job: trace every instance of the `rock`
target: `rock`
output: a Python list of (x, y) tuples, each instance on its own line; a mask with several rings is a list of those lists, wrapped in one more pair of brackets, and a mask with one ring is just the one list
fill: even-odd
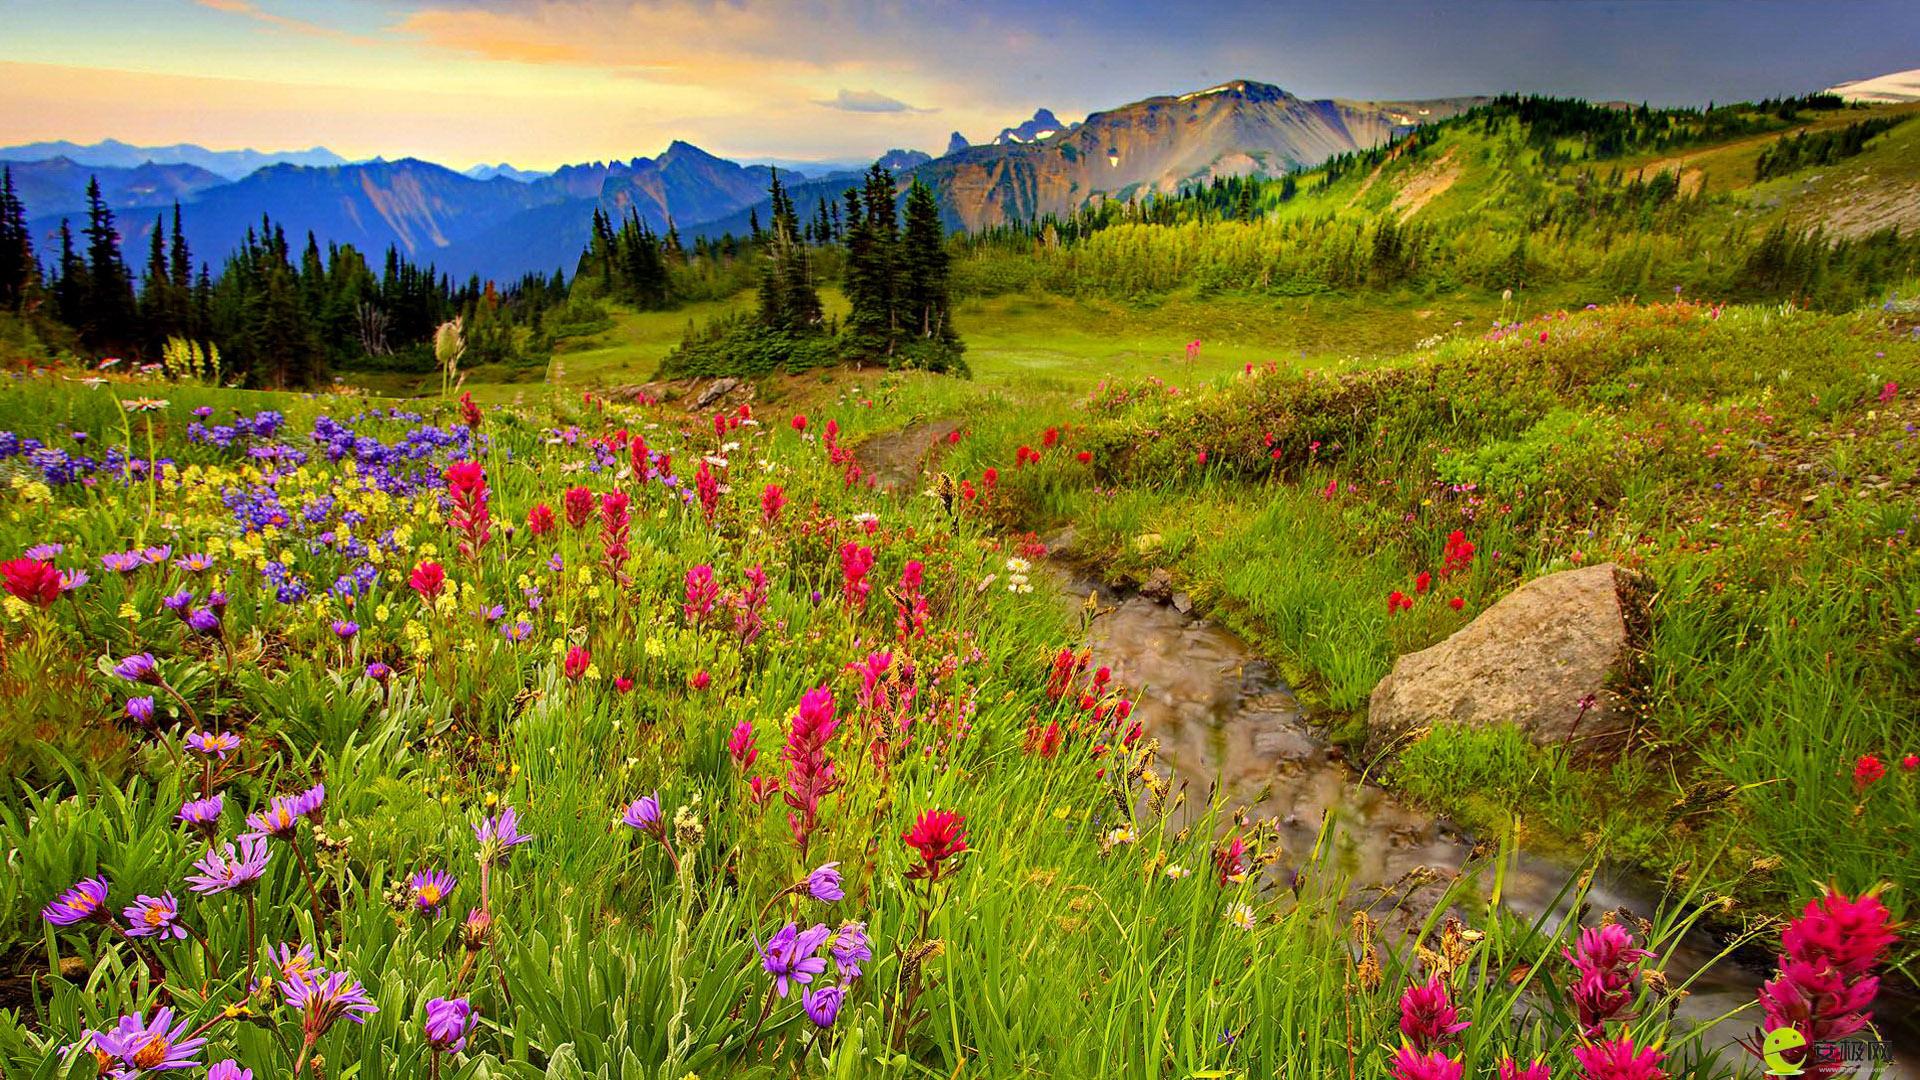
[(699, 392), (694, 402), (694, 408), (703, 409), (740, 386), (740, 379), (733, 377), (722, 377), (716, 379)]
[(1173, 580), (1170, 572), (1164, 568), (1156, 568), (1151, 571), (1147, 581), (1142, 584), (1138, 591), (1141, 596), (1162, 603), (1170, 601), (1174, 593)]
[(1183, 592), (1175, 592), (1171, 598), (1171, 605), (1181, 614), (1189, 614), (1193, 609), (1193, 603), (1189, 595)]
[(1575, 740), (1585, 749), (1623, 733), (1628, 723), (1619, 694), (1629, 673), (1634, 641), (1643, 631), (1637, 576), (1610, 562), (1540, 577), (1516, 589), (1446, 640), (1427, 649), (1401, 657), (1372, 693), (1368, 714), (1367, 754), (1372, 760), (1396, 751), (1435, 725), (1515, 724), (1538, 744), (1553, 745)]

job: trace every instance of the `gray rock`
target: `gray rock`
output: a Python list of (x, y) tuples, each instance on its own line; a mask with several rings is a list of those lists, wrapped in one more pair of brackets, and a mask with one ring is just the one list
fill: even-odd
[(1390, 674), (1375, 687), (1369, 704), (1367, 750), (1370, 759), (1391, 754), (1437, 725), (1515, 724), (1542, 746), (1576, 741), (1582, 749), (1604, 743), (1623, 732), (1629, 723), (1619, 694), (1629, 676), (1634, 640), (1639, 631), (1637, 576), (1610, 562), (1540, 577), (1513, 591), (1445, 641), (1397, 660)]
[(703, 409), (735, 389), (740, 385), (740, 379), (733, 377), (722, 377), (716, 379), (699, 392), (694, 402), (694, 408)]

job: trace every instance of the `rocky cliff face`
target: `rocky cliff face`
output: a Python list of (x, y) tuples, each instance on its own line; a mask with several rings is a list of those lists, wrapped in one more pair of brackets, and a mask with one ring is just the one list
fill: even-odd
[(1002, 142), (957, 150), (918, 171), (941, 191), (952, 222), (970, 228), (1049, 213), (1067, 213), (1094, 199), (1176, 191), (1182, 183), (1224, 175), (1281, 174), (1292, 168), (1315, 165), (1339, 153), (1376, 146), (1418, 124), (1450, 117), (1484, 99), (1384, 102), (1302, 99), (1271, 85), (1242, 80), (1187, 94), (1152, 98), (1091, 116), (1080, 125), (1034, 142)]

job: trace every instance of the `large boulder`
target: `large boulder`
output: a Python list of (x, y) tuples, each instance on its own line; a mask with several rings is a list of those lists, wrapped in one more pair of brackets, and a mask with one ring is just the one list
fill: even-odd
[(1401, 657), (1374, 690), (1369, 704), (1367, 750), (1370, 759), (1393, 753), (1437, 725), (1515, 724), (1539, 744), (1577, 743), (1576, 750), (1605, 744), (1625, 731), (1629, 722), (1620, 694), (1629, 683), (1635, 648), (1644, 626), (1640, 578), (1611, 562), (1542, 576), (1519, 587), (1441, 643)]

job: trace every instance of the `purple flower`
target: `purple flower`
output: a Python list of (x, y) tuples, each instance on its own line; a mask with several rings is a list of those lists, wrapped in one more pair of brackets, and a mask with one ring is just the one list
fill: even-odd
[(872, 959), (873, 954), (864, 923), (859, 921), (847, 921), (842, 924), (832, 941), (830, 951), (842, 980), (857, 978), (861, 975), (861, 963)]
[(324, 785), (317, 785), (307, 791), (288, 796), (277, 796), (272, 799), (268, 810), (248, 815), (246, 821), (255, 833), (287, 839), (292, 837), (300, 820), (312, 816), (319, 808), (324, 799)]
[(216, 793), (206, 798), (186, 801), (182, 806), (177, 816), (177, 820), (190, 825), (210, 828), (217, 824), (223, 810), (224, 798), (222, 794)]
[(360, 628), (357, 623), (347, 620), (334, 620), (331, 624), (332, 632), (343, 641), (350, 639), (357, 634)]
[(366, 1016), (378, 1011), (361, 984), (345, 972), (317, 972), (297, 975), (280, 983), (286, 1005), (303, 1013), (303, 1029), (311, 1040), (323, 1034), (342, 1017), (364, 1025)]
[(150, 1023), (139, 1012), (121, 1017), (115, 1029), (109, 1032), (90, 1032), (81, 1040), (103, 1058), (102, 1066), (115, 1065), (101, 1075), (117, 1078), (134, 1078), (152, 1072), (199, 1068), (199, 1063), (194, 1058), (207, 1041), (203, 1038), (189, 1038), (190, 1021), (184, 1019), (174, 1025), (172, 1008), (162, 1008), (156, 1011)]
[(443, 870), (434, 869), (413, 874), (410, 883), (414, 903), (420, 914), (431, 917), (439, 914), (450, 898), (457, 884), (457, 879)]
[(208, 1072), (207, 1080), (255, 1080), (252, 1070), (244, 1069), (233, 1059), (228, 1059), (213, 1065)]
[(471, 1004), (464, 998), (451, 999), (435, 998), (427, 1002), (424, 1032), (433, 1048), (443, 1053), (457, 1053), (463, 1049), (474, 1024)]
[(191, 590), (183, 588), (176, 592), (162, 598), (161, 602), (163, 607), (177, 615), (184, 618), (194, 599)]
[(209, 851), (193, 865), (201, 873), (185, 878), (191, 890), (202, 895), (210, 895), (252, 887), (265, 872), (270, 853), (265, 837), (257, 835), (244, 835), (239, 838), (238, 855), (233, 843), (225, 844), (220, 852)]
[(105, 569), (119, 573), (128, 573), (139, 569), (146, 563), (137, 552), (108, 553), (100, 558)]
[(827, 959), (815, 955), (832, 932), (822, 923), (803, 931), (799, 930), (796, 923), (789, 922), (760, 948), (763, 967), (774, 979), (775, 987), (780, 997), (787, 997), (792, 984), (806, 984), (826, 970)]
[(105, 906), (109, 889), (108, 880), (103, 876), (80, 881), (60, 895), (56, 900), (42, 909), (42, 917), (53, 926), (68, 926), (92, 920), (106, 921), (111, 917)]
[(808, 874), (804, 884), (812, 897), (823, 902), (837, 901), (845, 897), (841, 884), (841, 876), (837, 868), (840, 863), (836, 861), (824, 864)]
[(276, 947), (269, 947), (264, 955), (272, 963), (282, 979), (291, 979), (304, 976), (325, 974), (324, 968), (318, 964), (313, 946), (303, 943), (297, 948), (285, 942)]
[(130, 682), (159, 685), (161, 680), (155, 658), (149, 652), (130, 656), (120, 661), (113, 669), (115, 675)]
[(525, 620), (517, 620), (512, 623), (502, 623), (499, 627), (499, 631), (503, 637), (512, 642), (516, 643), (525, 641), (532, 635), (534, 628), (532, 624)]
[(207, 608), (196, 608), (186, 616), (187, 625), (196, 632), (205, 635), (215, 634), (220, 628), (220, 621), (218, 616), (211, 610)]
[(665, 838), (665, 827), (661, 817), (657, 792), (636, 800), (628, 806), (620, 820), (625, 825), (658, 838)]
[(24, 557), (36, 561), (49, 561), (64, 552), (64, 545), (59, 543), (41, 543), (28, 548), (23, 553)]
[(186, 736), (185, 744), (189, 749), (206, 756), (216, 756), (222, 761), (226, 760), (228, 753), (235, 751), (239, 748), (241, 741), (237, 734), (221, 732), (210, 733), (195, 731)]
[(375, 661), (367, 665), (365, 674), (369, 678), (382, 683), (386, 682), (394, 672), (390, 666), (382, 662)]
[(215, 564), (214, 559), (209, 555), (202, 553), (185, 554), (174, 560), (174, 566), (190, 573), (199, 573), (212, 568)]
[(484, 819), (473, 829), (480, 847), (479, 860), (484, 864), (492, 864), (516, 846), (529, 842), (533, 838), (519, 832), (517, 825), (517, 813), (511, 806), (503, 808), (496, 816)]
[(821, 1029), (831, 1027), (836, 1020), (845, 996), (845, 989), (838, 985), (829, 984), (818, 988), (804, 991), (802, 997), (803, 1008), (810, 1020)]
[(170, 892), (157, 897), (140, 895), (134, 904), (124, 909), (123, 914), (129, 925), (126, 932), (129, 937), (156, 936), (163, 938), (183, 939), (188, 936), (186, 929), (177, 923), (178, 903)]
[(130, 720), (143, 727), (150, 727), (153, 723), (155, 700), (151, 695), (131, 697), (125, 704), (125, 713)]
[(166, 562), (172, 552), (171, 546), (155, 546), (142, 549), (136, 553), (143, 561), (149, 564), (158, 564)]
[(72, 571), (61, 571), (59, 581), (60, 592), (64, 593), (73, 591), (87, 584), (90, 579), (86, 571), (77, 569)]

